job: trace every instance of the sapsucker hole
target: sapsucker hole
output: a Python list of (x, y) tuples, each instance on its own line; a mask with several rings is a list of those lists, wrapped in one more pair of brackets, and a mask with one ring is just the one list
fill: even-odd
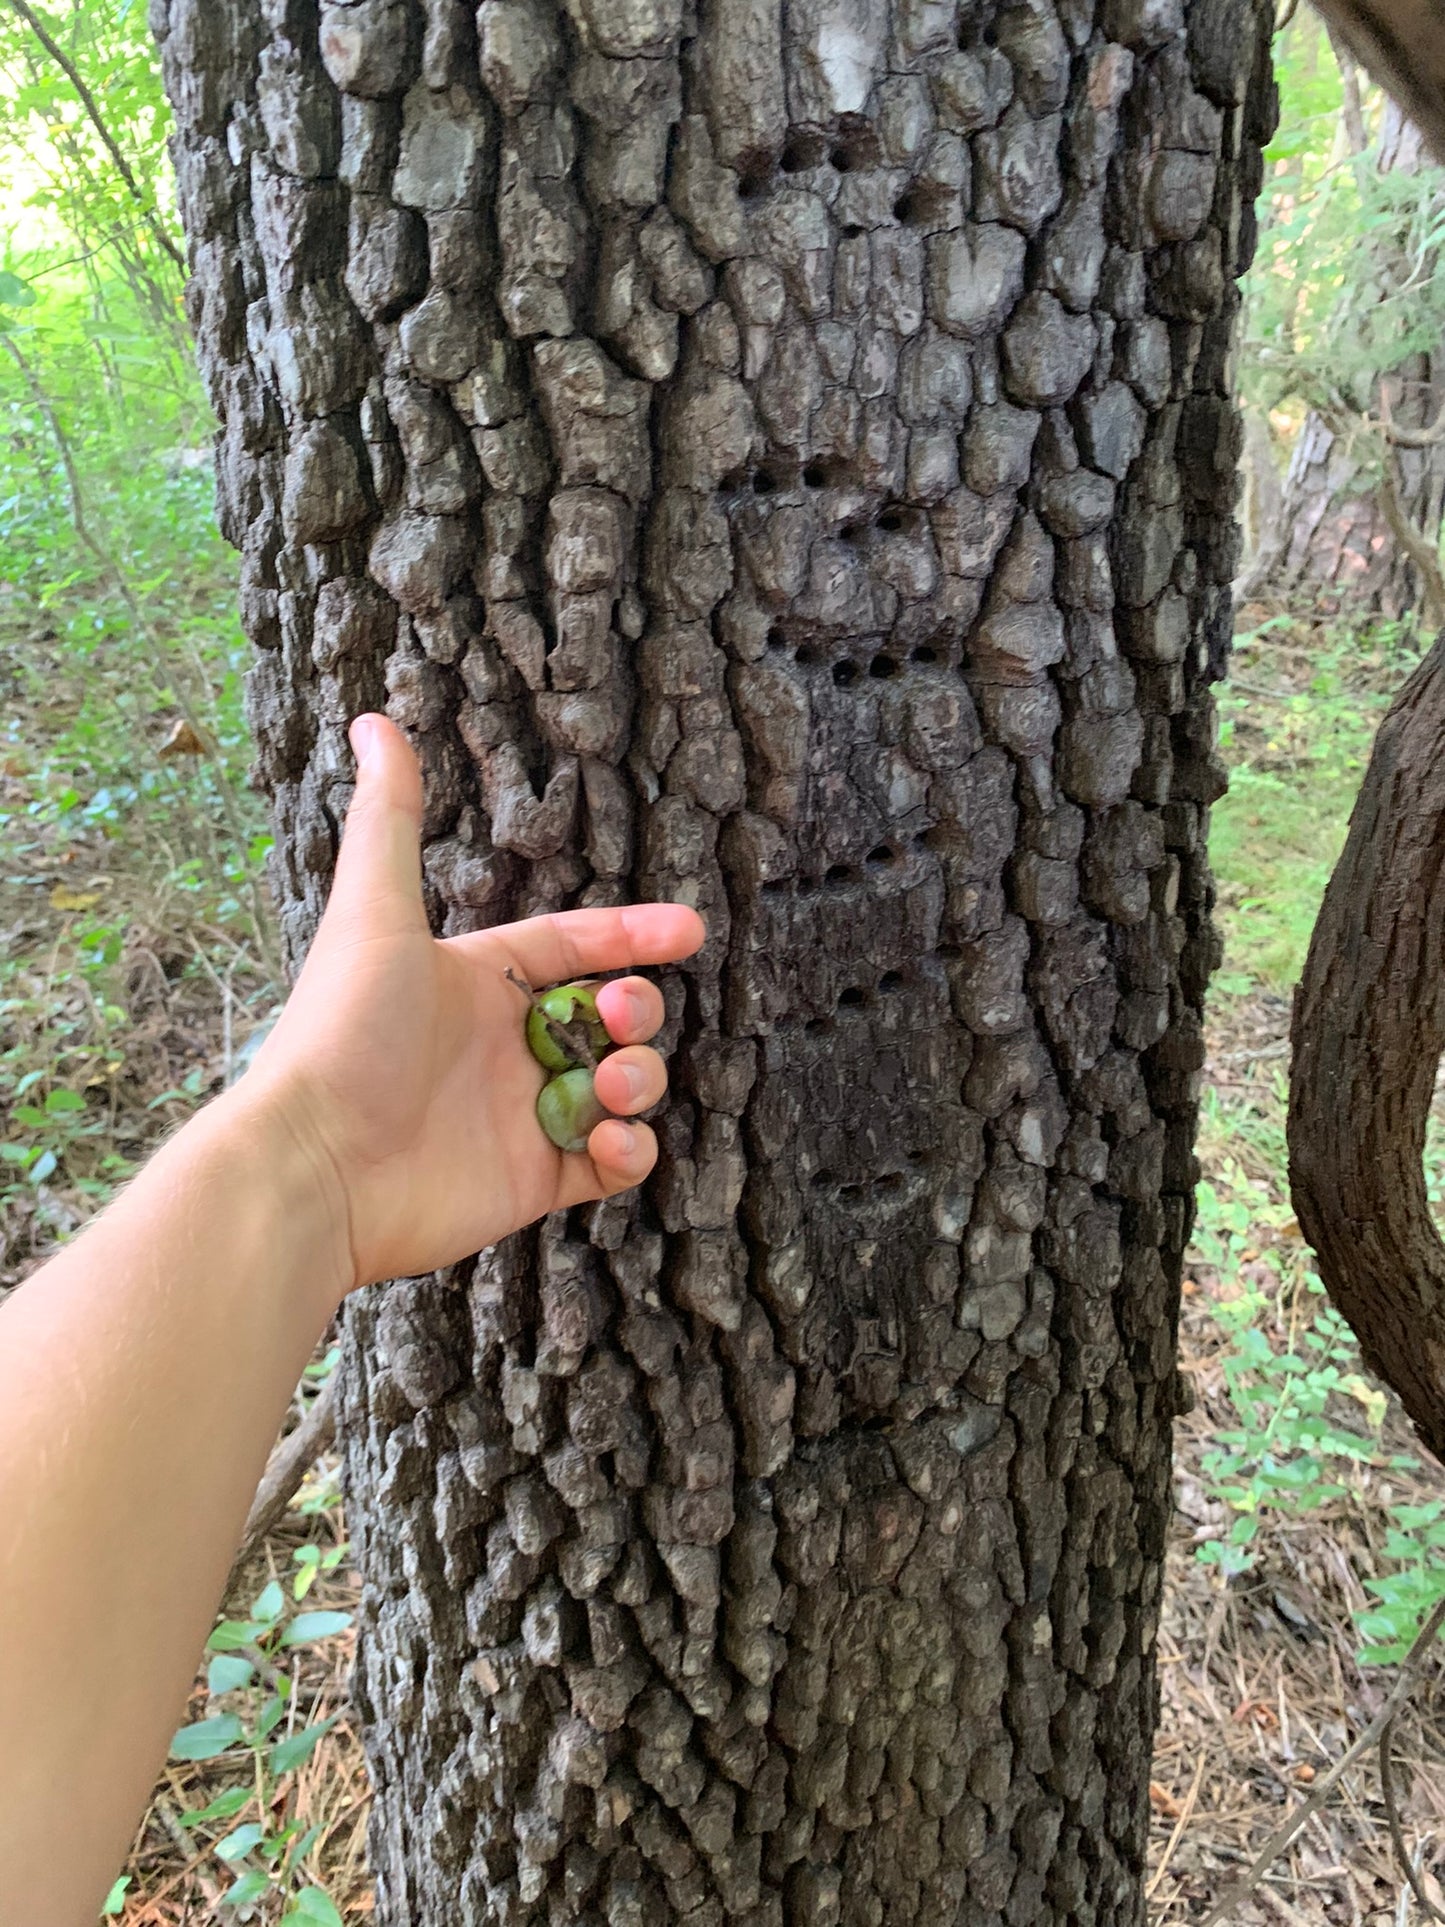
[(795, 653), (795, 661), (801, 666), (806, 667), (816, 665), (820, 660), (820, 655), (818, 649), (805, 645), (798, 648)]
[(901, 972), (891, 971), (884, 974), (879, 981), (878, 988), (880, 993), (888, 994), (901, 989), (904, 985), (905, 980)]
[(858, 680), (861, 672), (857, 664), (848, 659), (834, 665), (832, 676), (835, 685), (841, 688), (848, 687)]
[(868, 867), (876, 869), (891, 866), (899, 861), (899, 853), (892, 845), (880, 844), (869, 851), (866, 860)]
[(932, 646), (922, 645), (911, 651), (910, 660), (915, 663), (924, 665), (936, 663), (938, 659), (938, 653)]
[(838, 999), (838, 1006), (842, 1009), (854, 1009), (864, 1007), (867, 1001), (865, 993), (860, 987), (850, 987), (842, 992)]
[(842, 864), (833, 864), (825, 871), (823, 880), (825, 885), (839, 885), (844, 884), (852, 880), (852, 873), (848, 865)]
[(790, 135), (783, 149), (780, 165), (783, 172), (792, 173), (811, 170), (822, 164), (827, 154), (827, 144), (822, 135), (816, 134), (795, 133)]
[(899, 673), (900, 665), (894, 658), (881, 654), (874, 657), (869, 666), (869, 674), (873, 679), (880, 680), (888, 679)]

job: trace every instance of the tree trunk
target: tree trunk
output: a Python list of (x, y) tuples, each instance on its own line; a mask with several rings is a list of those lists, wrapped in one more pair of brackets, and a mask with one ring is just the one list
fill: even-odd
[[(1379, 614), (1395, 620), (1431, 602), (1431, 589), (1393, 527), (1380, 476), (1381, 458), (1395, 463), (1400, 511), (1427, 545), (1437, 544), (1445, 508), (1445, 439), (1420, 447), (1383, 448), (1362, 426), (1356, 435), (1311, 408), (1294, 442), (1276, 523), (1261, 531), (1258, 549), (1240, 585), (1240, 594), (1308, 606), (1320, 613)], [(1426, 429), (1445, 416), (1445, 354), (1414, 354), (1377, 382), (1370, 412), (1379, 415), (1382, 399), (1394, 423), (1408, 431)], [(1392, 103), (1386, 105), (1376, 163), (1382, 171), (1416, 172), (1424, 157), (1423, 136)], [(1381, 291), (1423, 271), (1419, 263), (1394, 260), (1388, 244), (1376, 249)]]
[(1225, 386), (1231, 327), (1272, 108), (1268, 7), (1245, 0), (1072, 0), (960, 11), (945, 0), (649, 0), (484, 0), (476, 30), (460, 0), (268, 1), (264, 10), (158, 0), (202, 361), (219, 411), (220, 514), (242, 553), (259, 777), (275, 801), (278, 889), (293, 957), (315, 928), (350, 782), (346, 719), (385, 700), (427, 773), (426, 874), (439, 930), (566, 905), (655, 895), (694, 901), (710, 921), (706, 950), (666, 983), (675, 1080), (658, 1175), (641, 1196), (551, 1220), (453, 1274), (367, 1293), (348, 1310), (341, 1425), (364, 1598), (357, 1686), (376, 1789), (371, 1843), (381, 1922), (783, 1923), (1132, 1922), (1140, 1917), (1181, 1257), (1190, 1222), (1201, 998), (1217, 950), (1203, 838), (1219, 789), (1209, 689), (1229, 644), (1237, 420)]

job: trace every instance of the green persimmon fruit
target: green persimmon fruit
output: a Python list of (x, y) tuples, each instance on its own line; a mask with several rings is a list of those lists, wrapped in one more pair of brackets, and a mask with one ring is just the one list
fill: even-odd
[(536, 998), (528, 1016), (526, 1030), (528, 1044), (535, 1058), (548, 1070), (560, 1072), (573, 1068), (581, 1061), (580, 1051), (569, 1053), (547, 1022), (565, 1029), (577, 1026), (579, 1037), (584, 1038), (594, 1057), (600, 1057), (611, 1048), (611, 1040), (597, 1010), (595, 983), (577, 982), (555, 987)]
[(536, 1110), (538, 1120), (551, 1142), (565, 1153), (585, 1151), (591, 1131), (610, 1114), (596, 1098), (592, 1070), (579, 1066), (561, 1072), (548, 1080), (538, 1097)]

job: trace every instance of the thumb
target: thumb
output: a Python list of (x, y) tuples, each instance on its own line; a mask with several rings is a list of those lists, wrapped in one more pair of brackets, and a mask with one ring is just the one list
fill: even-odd
[(421, 893), (420, 836), (422, 785), (418, 762), (407, 740), (388, 718), (371, 712), (354, 720), (348, 733), (357, 762), (357, 784), (346, 819), (327, 917), (352, 926), (381, 917), (391, 928), (408, 921), (427, 928)]

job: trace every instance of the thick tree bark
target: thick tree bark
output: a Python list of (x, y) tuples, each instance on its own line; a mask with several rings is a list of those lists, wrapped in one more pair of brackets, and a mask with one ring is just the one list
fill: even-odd
[(1291, 1185), (1301, 1227), (1318, 1256), (1322, 1281), (1358, 1335), (1367, 1364), (1396, 1391), (1427, 1445), (1445, 1458), (1445, 1250), (1431, 1212), (1422, 1164), (1426, 1130), (1445, 1038), (1445, 837), (1445, 642), (1442, 636), (1397, 697), (1379, 732), (1342, 854), (1326, 893), (1295, 1003), (1289, 1134)]
[(621, 0), (485, 0), (476, 19), (456, 0), (269, 1), (264, 12), (158, 0), (202, 360), (220, 415), (220, 511), (242, 551), (259, 774), (276, 801), (278, 885), (293, 955), (315, 927), (349, 784), (347, 717), (386, 699), (427, 771), (426, 870), (439, 929), (572, 903), (657, 894), (696, 902), (711, 923), (707, 949), (667, 984), (676, 1086), (646, 1194), (555, 1220), (445, 1277), (371, 1292), (348, 1312), (342, 1424), (364, 1598), (358, 1684), (376, 1787), (372, 1847), (382, 1922), (1124, 1923), (1139, 1919), (1181, 1257), (1190, 1221), (1201, 999), (1216, 950), (1203, 836), (1219, 788), (1208, 684), (1227, 652), (1238, 423), (1225, 386), (1230, 332), (1272, 105), (1268, 10), (1251, 0), (1069, 0), (981, 8), (929, 0)]

